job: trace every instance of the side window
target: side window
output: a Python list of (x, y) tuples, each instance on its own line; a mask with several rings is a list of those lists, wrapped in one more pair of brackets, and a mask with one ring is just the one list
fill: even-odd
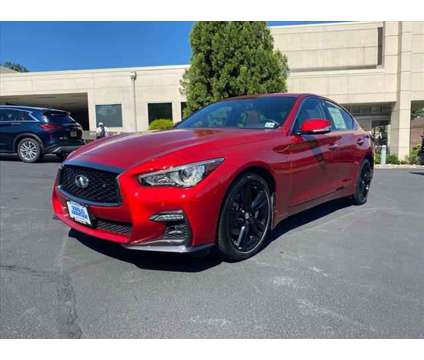
[(10, 109), (4, 109), (0, 110), (0, 121), (5, 122), (18, 121), (19, 117), (19, 111)]
[(327, 111), (329, 116), (332, 121), (332, 126), (334, 130), (339, 131), (343, 131), (350, 130), (354, 128), (354, 122), (351, 116), (345, 111), (341, 108), (331, 103), (326, 101), (325, 103)]
[(16, 121), (28, 121), (33, 120), (30, 116), (26, 111), (16, 111)]
[(0, 122), (3, 122), (8, 121), (6, 114), (6, 110), (0, 109)]
[(299, 130), (304, 121), (310, 119), (325, 119), (326, 117), (322, 105), (322, 101), (317, 98), (308, 98), (301, 103), (301, 107), (296, 119), (294, 129), (295, 134)]
[(349, 130), (356, 129), (356, 125), (355, 122), (352, 117), (348, 112), (343, 109), (341, 109), (343, 117), (344, 117), (346, 124)]

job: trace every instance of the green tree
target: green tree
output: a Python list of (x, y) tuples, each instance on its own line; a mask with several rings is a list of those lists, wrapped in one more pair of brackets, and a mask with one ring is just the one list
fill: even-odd
[(191, 65), (186, 71), (181, 82), (182, 93), (186, 95), (187, 101), (183, 116), (187, 116), (192, 112), (208, 104), (228, 97), (276, 92), (285, 92), (288, 72), (287, 57), (274, 49), (272, 36), (265, 22), (220, 22), (208, 21), (195, 23), (190, 36), (190, 42), (192, 50)]
[(3, 63), (2, 66), (18, 72), (29, 72), (29, 69), (28, 69), (24, 66), (20, 64), (11, 62), (9, 61), (7, 61)]

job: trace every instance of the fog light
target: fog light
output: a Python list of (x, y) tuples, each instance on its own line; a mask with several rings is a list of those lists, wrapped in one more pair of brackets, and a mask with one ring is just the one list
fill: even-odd
[(184, 242), (185, 241), (190, 237), (190, 231), (188, 225), (185, 223), (181, 224), (171, 225), (168, 225), (166, 228), (163, 235), (163, 239), (170, 240), (178, 241), (179, 240)]
[(175, 211), (169, 211), (158, 213), (150, 217), (150, 220), (157, 222), (163, 223), (165, 226), (163, 234), (160, 240), (157, 241), (158, 245), (163, 242), (168, 245), (172, 244), (177, 245), (189, 244), (192, 234), (191, 229), (183, 211), (179, 210)]

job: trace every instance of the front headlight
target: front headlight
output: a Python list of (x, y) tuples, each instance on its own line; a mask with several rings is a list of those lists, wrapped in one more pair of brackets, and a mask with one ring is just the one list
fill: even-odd
[(187, 187), (191, 187), (197, 184), (215, 169), (217, 168), (219, 164), (223, 162), (223, 158), (216, 159), (200, 162), (188, 164), (165, 170), (139, 175), (138, 178), (139, 182), (143, 185), (150, 186), (168, 186)]

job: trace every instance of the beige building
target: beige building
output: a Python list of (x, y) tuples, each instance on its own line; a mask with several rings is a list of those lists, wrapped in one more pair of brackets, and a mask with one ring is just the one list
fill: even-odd
[[(277, 47), (288, 56), (291, 71), (287, 88), (292, 92), (312, 92), (331, 98), (350, 109), (365, 128), (379, 133), (382, 142), (387, 142), (391, 151), (403, 159), (410, 151), (411, 109), (424, 105), (424, 22), (358, 22), (348, 23), (270, 27)], [(164, 66), (160, 67), (148, 67), (49, 72), (7, 73), (0, 71), (0, 103), (48, 106), (70, 110), (86, 129), (94, 130), (100, 120), (115, 131), (138, 131), (147, 129), (149, 122), (156, 118), (171, 118), (176, 122), (181, 120), (181, 114), (185, 99), (180, 92), (180, 79), (187, 66)]]

